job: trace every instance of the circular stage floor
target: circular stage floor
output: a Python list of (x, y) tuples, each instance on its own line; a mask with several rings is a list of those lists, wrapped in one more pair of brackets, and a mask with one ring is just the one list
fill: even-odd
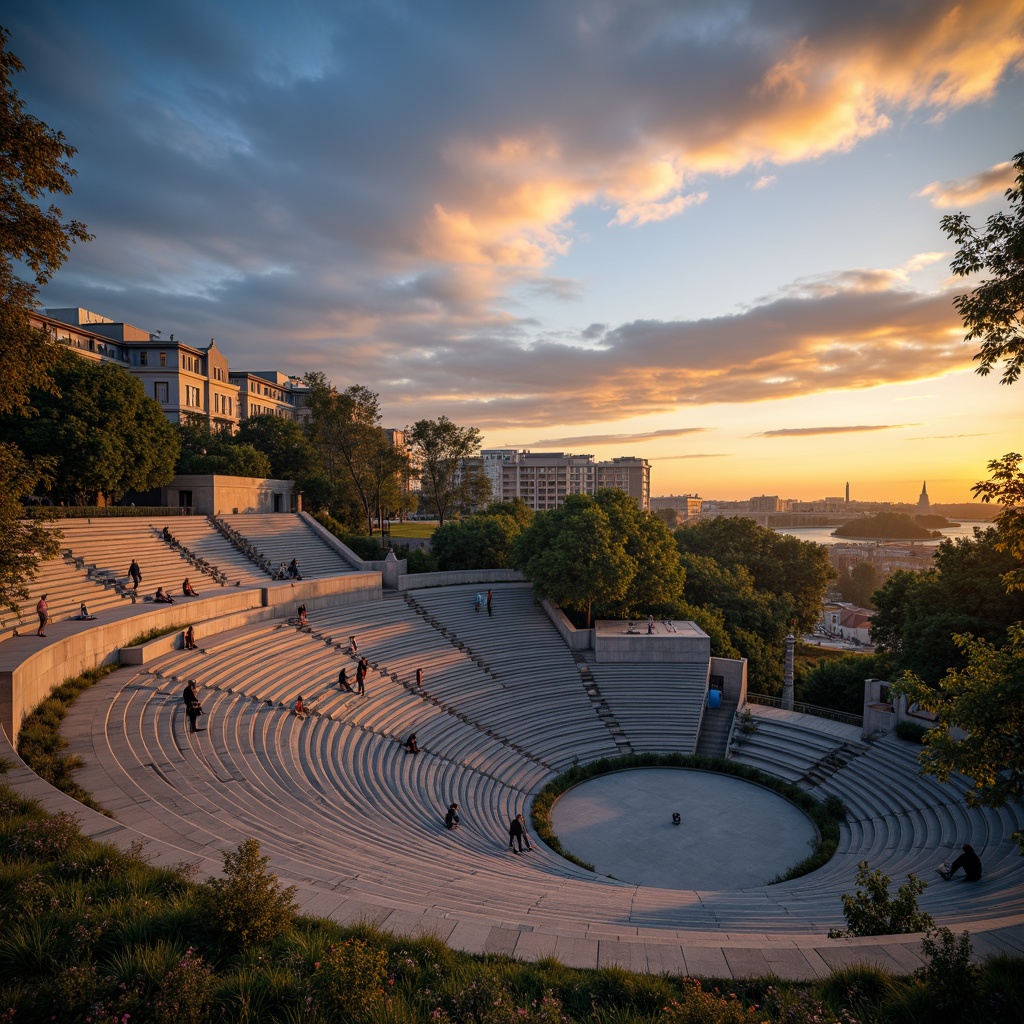
[[(565, 849), (594, 866), (598, 872), (635, 884), (689, 890), (726, 890), (761, 886), (808, 856), (817, 831), (808, 817), (790, 802), (769, 790), (734, 777), (686, 769), (641, 768), (601, 776), (576, 786), (558, 799), (551, 813), (552, 828)], [(672, 823), (673, 811), (682, 815), (679, 827)]]

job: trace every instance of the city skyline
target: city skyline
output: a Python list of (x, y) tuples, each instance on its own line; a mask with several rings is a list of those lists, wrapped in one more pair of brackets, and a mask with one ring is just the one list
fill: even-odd
[(850, 485), (857, 500), (913, 501), (926, 478), (932, 503), (966, 502), (989, 461), (1020, 447), (1024, 424), (1020, 391), (976, 375), (951, 298), (970, 285), (948, 276), (951, 247), (938, 226), (941, 215), (963, 209), (977, 221), (1003, 206), (1013, 154), (1024, 148), (1024, 0), (876, 6), (715, 3), (527, 3), (507, 9), (441, 4), (177, 5), (158, 12), (117, 0), (95, 4), (15, 1), (6, 17), (11, 49), (27, 67), (13, 82), (30, 110), (78, 146), (74, 196), (58, 204), (95, 233), (40, 295), (45, 306), (77, 306), (205, 345), (213, 335), (234, 366), (323, 371), (341, 388), (359, 382), (380, 393), (388, 426), (441, 415), (482, 428), (485, 445), (650, 459), (652, 493), (816, 498)]

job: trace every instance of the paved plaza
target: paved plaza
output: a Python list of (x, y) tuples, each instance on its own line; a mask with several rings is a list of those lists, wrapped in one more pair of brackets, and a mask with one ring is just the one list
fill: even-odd
[[(728, 890), (763, 885), (806, 857), (817, 832), (803, 811), (769, 790), (737, 778), (702, 771), (644, 768), (596, 777), (561, 795), (551, 813), (553, 829), (564, 848), (593, 865), (598, 872), (626, 882), (669, 889)], [(673, 824), (672, 812), (680, 813), (680, 825)]]

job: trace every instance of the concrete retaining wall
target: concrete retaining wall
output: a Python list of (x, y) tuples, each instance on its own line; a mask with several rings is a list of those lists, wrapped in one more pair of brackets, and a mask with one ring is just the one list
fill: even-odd
[(541, 603), (543, 608), (548, 615), (570, 650), (577, 651), (590, 650), (593, 646), (594, 629), (577, 629), (556, 604), (545, 598)]
[(402, 575), (398, 582), (398, 591), (404, 591), (434, 587), (464, 584), (482, 585), (492, 583), (525, 582), (522, 574), (515, 570), (507, 569), (486, 569), (482, 570), (463, 570), (444, 572), (409, 574)]

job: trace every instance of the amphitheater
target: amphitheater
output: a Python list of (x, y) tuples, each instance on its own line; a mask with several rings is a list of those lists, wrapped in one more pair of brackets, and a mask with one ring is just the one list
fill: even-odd
[[(0, 634), (0, 755), (16, 763), (5, 780), (51, 810), (71, 810), (95, 838), (125, 846), (140, 838), (154, 863), (197, 862), (207, 875), (218, 872), (225, 851), (254, 835), (283, 883), (294, 884), (302, 912), (349, 923), (365, 921), (401, 935), (433, 934), (462, 951), (559, 960), (568, 965), (721, 977), (773, 974), (796, 980), (822, 976), (837, 966), (868, 961), (902, 974), (921, 966), (920, 935), (829, 940), (827, 930), (844, 925), (840, 895), (853, 890), (856, 864), (864, 859), (900, 884), (912, 872), (931, 882), (919, 902), (942, 925), (970, 931), (976, 953), (1024, 952), (1024, 863), (1009, 836), (1024, 825), (1024, 809), (967, 808), (964, 779), (942, 785), (918, 774), (914, 747), (891, 736), (865, 743), (857, 727), (778, 709), (750, 706), (759, 728), (729, 755), (796, 783), (821, 797), (836, 794), (849, 809), (836, 855), (820, 869), (795, 881), (702, 891), (635, 885), (579, 868), (539, 843), (528, 857), (509, 857), (505, 825), (547, 781), (569, 766), (628, 751), (693, 751), (727, 741), (735, 707), (706, 708), (707, 679), (687, 679), (671, 666), (606, 665), (570, 648), (528, 586), (507, 574), (401, 576), (398, 587), (385, 587), (389, 566), (361, 563), (304, 516), (241, 515), (215, 523), (201, 517), (61, 520), (63, 557), (43, 564), (21, 621), (6, 621)], [(115, 819), (82, 808), (32, 775), (10, 748), (23, 716), (61, 680), (103, 660), (121, 666), (80, 698), (63, 726), (71, 748), (87, 762), (77, 778)], [(976, 885), (939, 881), (935, 865), (966, 841), (984, 853), (985, 878)], [(348, 650), (352, 636), (371, 665), (364, 698), (338, 689), (338, 672), (356, 665)], [(189, 735), (180, 696), (186, 678), (200, 680), (204, 731)], [(256, 550), (267, 565), (298, 558), (304, 579), (277, 583), (250, 557)], [(177, 596), (187, 574), (200, 594), (167, 607), (144, 600), (159, 585)], [(47, 592), (52, 619), (45, 639), (36, 637), (31, 608)], [(135, 556), (144, 570), (138, 595), (126, 588), (126, 564)], [(474, 596), (482, 587), (494, 589), (495, 616), (475, 611)], [(464, 827), (449, 833), (440, 820), (451, 801), (459, 803)], [(181, 650), (180, 627), (194, 622), (200, 650)], [(299, 693), (314, 709), (304, 721), (288, 712)], [(132, 642), (147, 631), (172, 625), (180, 631), (148, 642)], [(410, 757), (400, 742), (415, 730), (422, 753)], [(306, 630), (293, 617), (300, 601), (310, 612)], [(73, 620), (83, 599), (98, 619)], [(181, 546), (159, 539), (166, 523)], [(742, 854), (757, 861), (757, 839)]]

